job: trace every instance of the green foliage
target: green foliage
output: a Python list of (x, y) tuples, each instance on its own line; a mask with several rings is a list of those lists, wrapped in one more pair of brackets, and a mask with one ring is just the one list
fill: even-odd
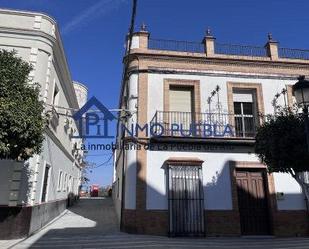
[(39, 99), (39, 94), (40, 90), (38, 84), (32, 84), (28, 78), (29, 74), (32, 69), (31, 65), (20, 58), (16, 56), (16, 52), (12, 51), (0, 50), (0, 159), (26, 160), (34, 154), (40, 152), (44, 138), (43, 133), (45, 121), (42, 115), (43, 109), (43, 103)]
[(307, 146), (305, 128), (303, 116), (289, 110), (281, 110), (278, 114), (267, 116), (266, 120), (261, 127), (258, 128), (256, 139), (255, 152), (263, 163), (267, 165), (269, 172), (282, 172), (291, 173), (295, 178), (295, 174), (301, 172), (309, 170), (309, 154), (307, 150)]

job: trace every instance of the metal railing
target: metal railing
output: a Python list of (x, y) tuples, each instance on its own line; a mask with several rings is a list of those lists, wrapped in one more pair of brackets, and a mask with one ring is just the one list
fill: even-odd
[(262, 57), (267, 57), (267, 50), (263, 47), (253, 46), (241, 45), (231, 44), (227, 44), (215, 43), (215, 54), (235, 55), (240, 56)]
[(280, 58), (284, 58), (297, 59), (309, 60), (309, 50), (296, 49), (284, 48), (278, 48), (278, 55)]
[[(148, 48), (153, 50), (174, 51), (182, 52), (201, 53), (205, 53), (205, 44), (202, 42), (180, 41), (175, 40), (153, 39), (149, 39), (148, 44)], [(215, 43), (214, 48), (214, 54), (220, 54), (236, 56), (261, 57), (268, 57), (269, 55), (266, 48), (264, 47), (247, 45), (231, 44)], [(278, 54), (279, 58), (296, 59), (309, 60), (309, 50), (298, 49), (284, 48), (278, 48)]]
[(182, 41), (171, 40), (153, 39), (149, 39), (148, 43), (148, 47), (149, 49), (160, 50), (175, 51), (188, 52), (199, 53), (203, 53), (205, 52), (205, 48), (203, 43), (196, 42)]
[(228, 113), (201, 113), (187, 112), (165, 111), (157, 111), (150, 123), (150, 126), (152, 130), (152, 136), (190, 137), (210, 137), (233, 138), (255, 138), (257, 127), (259, 123), (259, 118), (254, 115), (230, 114)]

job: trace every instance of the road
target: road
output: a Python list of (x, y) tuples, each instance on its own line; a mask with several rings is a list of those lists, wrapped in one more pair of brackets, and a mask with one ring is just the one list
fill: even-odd
[(213, 249), (218, 248), (230, 248), (245, 249), (249, 248), (258, 249), (277, 248), (283, 249), (288, 248), (301, 249), (305, 249), (309, 248), (309, 238), (219, 238), (173, 238), (154, 236), (137, 235), (122, 233), (118, 230), (117, 221), (111, 199), (83, 199), (42, 230), (34, 235), (14, 246), (13, 249), (30, 248), (106, 248), (112, 249), (143, 248), (209, 248)]

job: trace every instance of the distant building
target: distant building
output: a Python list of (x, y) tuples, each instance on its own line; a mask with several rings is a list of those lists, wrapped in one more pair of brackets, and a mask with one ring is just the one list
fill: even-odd
[(88, 88), (83, 84), (79, 82), (75, 81), (73, 81), (73, 85), (75, 90), (76, 95), (79, 107), (82, 108), (80, 107), (84, 106), (87, 101), (88, 95)]
[[(296, 82), (299, 75), (309, 75), (309, 51), (303, 50), (280, 48), (277, 42), (270, 37), (265, 46), (259, 47), (224, 44), (217, 43), (209, 30), (202, 42), (192, 42), (151, 39), (144, 26), (141, 31), (134, 33), (130, 56), (125, 57), (129, 64), (128, 80), (121, 88), (120, 107), (130, 113), (119, 122), (117, 141), (140, 146), (139, 149), (124, 150), (120, 147), (114, 154), (115, 169), (113, 189), (113, 195), (122, 230), (135, 233), (178, 236), (276, 235), (281, 236), (301, 236), (308, 235), (308, 211), (300, 185), (288, 174), (268, 174), (265, 165), (261, 164), (254, 153), (255, 133), (262, 120), (260, 114), (270, 114), (275, 112), (275, 105), (293, 105), (292, 85)], [(120, 127), (123, 122), (128, 127), (137, 123), (142, 127), (147, 123), (149, 129), (141, 130), (134, 137), (127, 131), (123, 132)], [(278, 92), (283, 92), (275, 99)]]
[(87, 100), (87, 88), (80, 83), (73, 85), (60, 36), (55, 20), (45, 14), (33, 12), (29, 12), (0, 9), (0, 49), (16, 50), (18, 56), (32, 64), (34, 69), (29, 76), (34, 82), (38, 82), (41, 87), (41, 99), (45, 105), (44, 115), (48, 116), (49, 123), (45, 130), (45, 137), (42, 154), (34, 156), (23, 164), (14, 164), (10, 161), (0, 160), (0, 210), (1, 216), (0, 231), (0, 238), (14, 238), (28, 235), (40, 228), (65, 210), (69, 199), (71, 202), (77, 197), (81, 179), (81, 172), (84, 164), (82, 151), (77, 150), (83, 140), (71, 136), (80, 134), (75, 122), (72, 117), (73, 111), (78, 109)]

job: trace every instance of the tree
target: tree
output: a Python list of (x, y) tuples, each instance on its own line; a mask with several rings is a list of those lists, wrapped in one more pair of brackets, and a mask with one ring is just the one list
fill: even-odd
[(0, 50), (0, 159), (26, 160), (36, 153), (40, 153), (44, 137), (43, 133), (45, 121), (42, 115), (43, 109), (43, 103), (39, 99), (39, 94), (40, 90), (38, 84), (33, 84), (29, 78), (29, 74), (32, 70), (32, 66), (20, 58), (16, 56), (16, 51), (12, 51)]
[(264, 123), (258, 128), (256, 137), (255, 152), (263, 164), (267, 165), (269, 173), (278, 172), (289, 173), (300, 185), (305, 195), (308, 203), (309, 197), (309, 185), (304, 178), (304, 172), (309, 171), (309, 154), (307, 148), (304, 119), (302, 115), (296, 112), (298, 111), (284, 108), (280, 110), (276, 115), (268, 115), (266, 118)]

